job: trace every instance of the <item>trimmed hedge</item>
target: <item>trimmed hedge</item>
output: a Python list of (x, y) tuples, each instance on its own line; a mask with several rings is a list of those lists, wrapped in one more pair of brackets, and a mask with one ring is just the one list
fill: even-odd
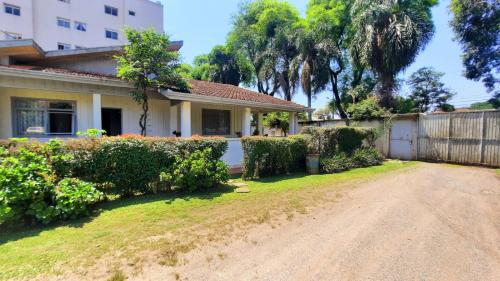
[(341, 153), (327, 158), (321, 159), (321, 170), (326, 173), (336, 173), (356, 168), (373, 166), (382, 164), (383, 158), (381, 154), (374, 148), (369, 148), (365, 147), (356, 149), (351, 156), (345, 153)]
[(257, 136), (241, 138), (244, 156), (243, 178), (248, 179), (283, 174), (305, 170), (305, 160), (307, 153), (307, 145), (308, 137), (300, 135), (297, 135), (284, 138), (278, 138)]
[(330, 126), (328, 127), (304, 127), (302, 130), (302, 134), (310, 135), (309, 151), (313, 153), (319, 153), (322, 158), (329, 157), (343, 153), (350, 154), (355, 150), (362, 147), (364, 141), (370, 146), (373, 146), (376, 138), (377, 130), (376, 128), (361, 127), (352, 127), (344, 126), (336, 127)]

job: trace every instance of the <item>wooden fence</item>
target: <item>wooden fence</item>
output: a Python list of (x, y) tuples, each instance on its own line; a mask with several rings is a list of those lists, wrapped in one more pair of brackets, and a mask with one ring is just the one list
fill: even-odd
[(473, 112), (438, 114), (420, 115), (418, 121), (418, 135), (417, 156), (419, 160), (442, 161), (457, 163), (472, 164), (482, 164), (492, 166), (500, 166), (500, 111), (482, 111), (480, 112)]

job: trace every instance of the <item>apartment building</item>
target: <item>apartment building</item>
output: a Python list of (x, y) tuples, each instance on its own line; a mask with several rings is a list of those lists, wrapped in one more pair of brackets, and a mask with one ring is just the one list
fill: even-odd
[(44, 51), (59, 50), (80, 49), (110, 46), (121, 46), (127, 42), (122, 32), (125, 26), (137, 29), (153, 28), (159, 32), (163, 32), (163, 7), (161, 3), (148, 0), (0, 0), (1, 9), (0, 14), (0, 40), (27, 39), (33, 39)]

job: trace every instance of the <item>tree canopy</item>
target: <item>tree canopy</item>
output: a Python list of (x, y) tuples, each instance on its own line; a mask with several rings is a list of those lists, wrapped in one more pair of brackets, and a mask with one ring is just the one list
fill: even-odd
[(158, 33), (153, 29), (148, 29), (143, 31), (139, 31), (131, 29), (125, 29), (125, 34), (129, 42), (124, 48), (124, 52), (116, 57), (117, 63), (117, 76), (132, 83), (135, 88), (131, 93), (132, 97), (142, 106), (143, 112), (140, 117), (139, 123), (142, 135), (146, 135), (149, 106), (148, 101), (148, 91), (152, 89), (167, 88), (174, 88), (180, 90), (187, 90), (188, 84), (178, 72), (180, 64), (179, 59), (179, 53), (167, 50), (170, 46), (170, 41), (168, 36), (162, 33)]
[(431, 15), (431, 7), (437, 4), (437, 0), (356, 0), (351, 10), (353, 37), (350, 47), (351, 56), (359, 60), (359, 63), (372, 69), (377, 75), (379, 81), (377, 92), (381, 105), (387, 108), (394, 107), (394, 88), (396, 75), (409, 66), (415, 59), (418, 53), (423, 49), (433, 36), (434, 27)]
[(426, 112), (438, 109), (445, 111), (450, 108), (448, 102), (453, 96), (454, 94), (450, 89), (446, 88), (441, 79), (445, 74), (428, 67), (423, 67), (412, 74), (407, 82), (411, 90), (409, 97), (414, 102), (415, 112)]
[[(463, 53), (462, 57), (465, 68), (465, 74), (466, 78), (478, 81), (481, 80), (489, 91), (493, 91), (500, 85), (500, 80), (499, 76), (500, 70), (500, 2), (497, 0), (452, 0), (451, 9), (454, 16), (451, 22), (451, 25), (456, 34), (456, 38), (462, 47)], [(500, 92), (498, 87), (495, 92)]]

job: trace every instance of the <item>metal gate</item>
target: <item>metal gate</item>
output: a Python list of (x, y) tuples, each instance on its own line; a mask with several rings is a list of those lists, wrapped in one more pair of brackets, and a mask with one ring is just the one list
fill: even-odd
[(493, 166), (500, 166), (500, 111), (483, 111), (481, 112), (472, 112), (420, 115), (418, 120), (418, 139), (417, 156), (419, 160), (442, 161), (469, 164), (483, 164)]
[(392, 126), (390, 133), (390, 145), (389, 152), (390, 158), (396, 159), (409, 160), (413, 159), (413, 144), (414, 134), (415, 120), (395, 120)]

